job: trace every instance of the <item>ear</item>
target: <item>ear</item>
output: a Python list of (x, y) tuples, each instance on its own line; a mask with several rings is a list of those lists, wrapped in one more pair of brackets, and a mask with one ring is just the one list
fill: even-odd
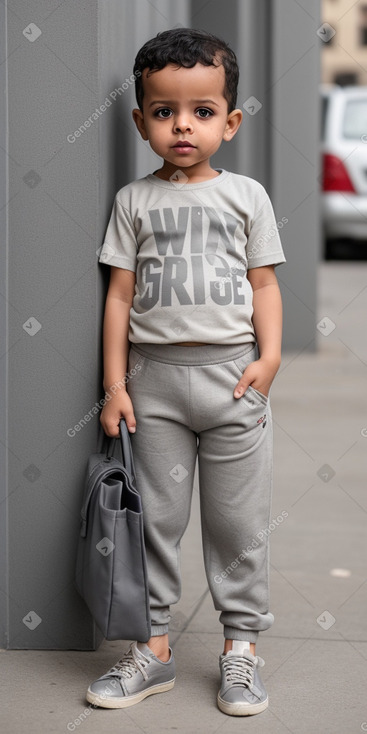
[(243, 115), (242, 111), (239, 109), (234, 109), (228, 116), (225, 130), (223, 136), (223, 140), (230, 141), (234, 136), (239, 128), (242, 121)]
[(148, 136), (145, 128), (143, 112), (140, 109), (136, 108), (132, 110), (132, 116), (137, 128), (141, 135), (144, 140), (148, 140)]

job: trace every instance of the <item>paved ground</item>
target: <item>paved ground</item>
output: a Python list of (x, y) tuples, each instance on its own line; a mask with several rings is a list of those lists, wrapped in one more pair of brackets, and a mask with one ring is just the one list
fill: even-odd
[(320, 267), (320, 302), (317, 317), (322, 322), (316, 336), (319, 352), (311, 354), (286, 353), (272, 391), (275, 455), (273, 518), (285, 511), (289, 516), (271, 532), (271, 608), (276, 618), (273, 627), (259, 638), (257, 652), (266, 660), (263, 677), (269, 692), (270, 706), (266, 712), (246, 719), (226, 716), (217, 710), (215, 701), (218, 684), (218, 656), (222, 646), (222, 634), (207, 589), (201, 557), (198, 494), (195, 490), (190, 524), (183, 543), (183, 596), (174, 612), (172, 641), (178, 670), (175, 688), (122, 712), (88, 708), (83, 696), (87, 685), (120, 658), (121, 643), (104, 642), (97, 652), (1, 651), (0, 727), (5, 734), (47, 734), (55, 732), (154, 734), (173, 731), (185, 734), (250, 732), (254, 734), (356, 734), (367, 730), (367, 597), (366, 540), (367, 358), (366, 321), (367, 305), (367, 263), (330, 262)]

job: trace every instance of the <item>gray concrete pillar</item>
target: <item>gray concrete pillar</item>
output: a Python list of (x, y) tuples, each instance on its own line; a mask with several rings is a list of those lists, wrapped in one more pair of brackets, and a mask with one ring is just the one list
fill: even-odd
[(151, 169), (151, 157), (134, 128), (130, 108), (135, 104), (133, 85), (125, 81), (130, 77), (136, 51), (150, 36), (179, 22), (186, 24), (186, 3), (158, 2), (156, 10), (147, 0), (98, 2), (90, 0), (87, 11), (84, 3), (60, 4), (52, 11), (41, 1), (32, 4), (32, 12), (22, 1), (13, 9), (0, 2), (1, 26), (1, 189), (1, 336), (1, 397), (0, 560), (1, 646), (11, 648), (94, 649), (102, 639), (74, 586), (74, 570), (83, 482), (87, 457), (96, 448), (102, 387), (102, 316), (109, 269), (98, 264), (96, 252), (102, 241), (116, 189)]
[(278, 276), (282, 293), (284, 313), (284, 331), (283, 342), (285, 350), (306, 351), (316, 351), (317, 266), (321, 256), (319, 176), (320, 172), (319, 151), (320, 110), (319, 95), (320, 63), (320, 48), (322, 44), (316, 32), (320, 25), (320, 3), (316, 0), (301, 4), (288, 0), (277, 0), (269, 5), (269, 21), (271, 25), (270, 72), (265, 92), (270, 101), (270, 109), (267, 121), (267, 135), (270, 141), (270, 170), (269, 187), (278, 220), (284, 216), (289, 220), (280, 232), (288, 263), (279, 267)]

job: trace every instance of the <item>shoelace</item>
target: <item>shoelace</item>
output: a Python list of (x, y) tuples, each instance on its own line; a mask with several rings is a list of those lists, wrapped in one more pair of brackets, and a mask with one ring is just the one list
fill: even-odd
[(258, 657), (253, 661), (246, 657), (231, 655), (229, 656), (225, 656), (222, 664), (226, 679), (230, 683), (245, 686), (252, 690), (254, 682), (254, 676), (255, 662), (257, 661), (258, 665), (261, 666), (265, 663), (261, 658)]
[(142, 675), (145, 681), (149, 678), (144, 668), (150, 661), (140, 651), (138, 656), (136, 646), (134, 647), (132, 643), (122, 659), (119, 660), (110, 670), (107, 675), (114, 675), (125, 678), (131, 678), (138, 670)]

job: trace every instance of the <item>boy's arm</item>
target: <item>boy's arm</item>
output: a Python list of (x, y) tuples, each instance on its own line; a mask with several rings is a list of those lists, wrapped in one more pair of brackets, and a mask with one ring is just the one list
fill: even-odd
[(273, 265), (249, 269), (247, 275), (253, 290), (253, 315), (252, 319), (259, 351), (259, 359), (251, 363), (245, 370), (234, 391), (235, 398), (241, 397), (249, 385), (268, 396), (269, 389), (281, 362), (282, 316), (282, 306), (281, 295)]
[(101, 423), (107, 435), (119, 436), (119, 423), (121, 416), (125, 418), (129, 430), (135, 427), (135, 419), (131, 402), (126, 390), (126, 383), (122, 382), (126, 375), (128, 364), (129, 343), (128, 336), (129, 330), (130, 310), (134, 296), (135, 284), (135, 272), (111, 266), (110, 281), (105, 306), (103, 326), (103, 361), (104, 371), (103, 386), (105, 391), (110, 394), (111, 398), (104, 406), (101, 415)]

